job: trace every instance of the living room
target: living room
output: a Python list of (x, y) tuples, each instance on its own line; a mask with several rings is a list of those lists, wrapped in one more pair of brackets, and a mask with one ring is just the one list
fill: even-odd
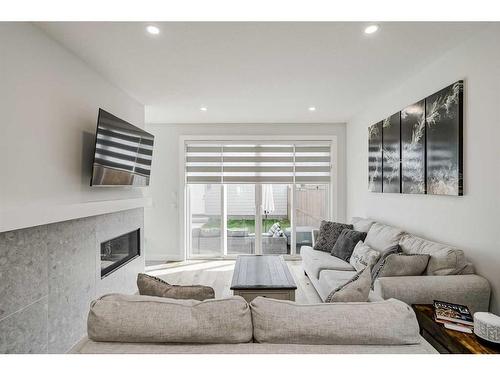
[[(0, 355), (16, 369), (28, 354), (60, 354), (79, 362), (96, 353), (112, 363), (141, 354), (161, 354), (182, 361), (176, 354), (231, 354), (237, 364), (241, 354), (272, 354), (278, 365), (296, 353), (307, 366), (309, 354), (375, 354), (382, 365), (386, 354), (401, 354), (399, 361), (413, 361), (411, 354), (424, 354), (428, 365), (446, 366), (447, 354), (500, 354), (500, 263), (497, 213), (500, 208), (496, 111), (499, 103), (500, 65), (498, 9), (471, 5), (456, 14), (439, 5), (431, 19), (424, 10), (409, 22), (406, 9), (365, 5), (367, 13), (358, 13), (355, 3), (339, 10), (344, 16), (318, 6), (313, 15), (297, 3), (278, 18), (279, 7), (255, 4), (245, 18), (234, 6), (210, 9), (198, 3), (206, 17), (182, 3), (168, 18), (166, 9), (126, 4), (121, 11), (92, 2), (72, 9), (11, 7), (0, 20), (0, 99), (3, 122), (0, 146), (4, 162), (0, 201)], [(498, 356), (453, 356), (468, 366), (472, 359)]]

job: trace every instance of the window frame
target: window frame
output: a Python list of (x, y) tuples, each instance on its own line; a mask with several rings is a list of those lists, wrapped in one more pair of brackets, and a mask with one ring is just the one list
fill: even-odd
[[(330, 143), (330, 154), (331, 166), (329, 186), (329, 190), (328, 219), (337, 221), (343, 216), (339, 211), (339, 206), (340, 200), (339, 191), (340, 185), (338, 180), (339, 170), (339, 160), (340, 158), (337, 135), (293, 135), (288, 136), (268, 135), (260, 135), (244, 136), (208, 135), (193, 136), (181, 135), (179, 138), (179, 180), (178, 191), (179, 223), (182, 223), (180, 230), (180, 247), (183, 252), (183, 259), (234, 259), (238, 256), (227, 254), (226, 241), (227, 232), (223, 229), (226, 227), (227, 211), (223, 206), (222, 217), (223, 248), (220, 257), (209, 257), (202, 255), (195, 255), (191, 254), (191, 249), (188, 229), (190, 229), (188, 184), (186, 182), (185, 170), (186, 152), (186, 143), (195, 142), (214, 142), (218, 141), (225, 142), (236, 142), (253, 141), (267, 143), (287, 143), (291, 142), (298, 143), (305, 143), (313, 141), (326, 141)], [(296, 190), (297, 182), (292, 184), (293, 213), (292, 216), (292, 233), (291, 254), (284, 255), (286, 259), (300, 259), (300, 255), (296, 255), (296, 227), (294, 218), (296, 206)], [(221, 192), (222, 196), (222, 205), (226, 205), (224, 197), (226, 193), (225, 184), (222, 184)], [(261, 223), (262, 217), (260, 210), (257, 210), (255, 221)], [(258, 234), (258, 240), (261, 241), (261, 234)], [(263, 184), (254, 184), (260, 186)]]

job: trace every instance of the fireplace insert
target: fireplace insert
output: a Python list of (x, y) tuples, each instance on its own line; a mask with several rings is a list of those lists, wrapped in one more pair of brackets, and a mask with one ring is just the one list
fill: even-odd
[(140, 229), (138, 229), (101, 243), (101, 278), (103, 278), (132, 260), (135, 258), (140, 256)]

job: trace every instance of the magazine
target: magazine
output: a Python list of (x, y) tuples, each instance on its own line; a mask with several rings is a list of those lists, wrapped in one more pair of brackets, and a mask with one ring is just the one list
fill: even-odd
[(473, 326), (473, 318), (467, 306), (440, 301), (434, 300), (434, 309), (435, 319), (437, 322), (444, 323), (450, 322), (463, 324), (469, 326)]

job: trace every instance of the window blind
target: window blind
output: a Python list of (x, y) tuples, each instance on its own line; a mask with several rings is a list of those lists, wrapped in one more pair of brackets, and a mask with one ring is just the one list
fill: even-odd
[(211, 184), (218, 183), (304, 183), (330, 183), (331, 158), (330, 151), (331, 146), (329, 142), (319, 142), (297, 143), (269, 144), (253, 142), (243, 143), (203, 142), (185, 143), (185, 174), (187, 183)]

